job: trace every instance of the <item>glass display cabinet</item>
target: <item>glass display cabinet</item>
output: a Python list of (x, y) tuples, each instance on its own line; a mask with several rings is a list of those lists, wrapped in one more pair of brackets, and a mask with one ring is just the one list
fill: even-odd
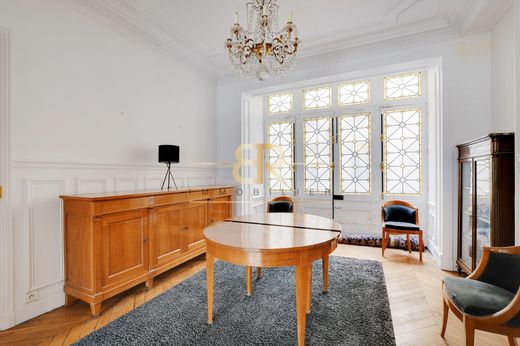
[(483, 247), (490, 246), (507, 246), (514, 245), (514, 146), (514, 133), (501, 133), (499, 134), (492, 134), (457, 146), (458, 150), (459, 174), (458, 192), (459, 196), (458, 207), (457, 268), (459, 273), (464, 272), (469, 275), (477, 266), (482, 256)]

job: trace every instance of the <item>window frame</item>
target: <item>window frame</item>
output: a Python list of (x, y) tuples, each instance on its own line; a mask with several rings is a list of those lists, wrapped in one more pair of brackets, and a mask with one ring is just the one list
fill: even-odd
[[(339, 79), (326, 84), (308, 85), (304, 87), (297, 87), (273, 93), (273, 95), (293, 93), (293, 112), (270, 114), (267, 108), (267, 102), (263, 101), (265, 112), (264, 123), (280, 120), (290, 119), (294, 121), (295, 136), (294, 151), (294, 195), (312, 199), (321, 197), (310, 195), (305, 191), (304, 172), (303, 161), (304, 163), (303, 123), (306, 118), (332, 117), (333, 131), (333, 162), (334, 167), (333, 184), (334, 189), (331, 193), (343, 195), (345, 199), (361, 202), (367, 202), (376, 198), (388, 199), (398, 195), (383, 193), (384, 185), (384, 179), (381, 167), (383, 160), (383, 151), (380, 147), (382, 144), (381, 140), (382, 126), (380, 117), (385, 110), (401, 108), (421, 108), (422, 116), (421, 132), (422, 138), (421, 148), (422, 164), (421, 178), (422, 184), (422, 195), (405, 195), (411, 200), (422, 200), (428, 186), (427, 179), (428, 166), (426, 146), (428, 142), (426, 127), (429, 108), (427, 103), (428, 91), (428, 70), (419, 68), (414, 70), (397, 70), (345, 79)], [(370, 113), (371, 123), (371, 138), (370, 142), (371, 150), (370, 186), (371, 192), (366, 194), (356, 193), (345, 193), (341, 191), (339, 146), (339, 135), (338, 120), (343, 114)], [(384, 100), (384, 79), (390, 76), (403, 75), (411, 73), (419, 73), (421, 86), (421, 96), (403, 99), (389, 100)], [(370, 94), (368, 103), (362, 103), (339, 105), (339, 87), (353, 82), (370, 80)], [(323, 88), (331, 88), (331, 102), (329, 107), (305, 109), (304, 98), (304, 91)], [(263, 184), (267, 191), (267, 184)]]
[[(268, 114), (273, 115), (279, 115), (283, 114), (292, 113), (294, 109), (294, 96), (293, 92), (283, 92), (279, 93), (270, 95), (267, 96), (267, 110)], [(270, 102), (271, 98), (278, 97), (284, 95), (289, 95), (291, 101), (289, 110), (281, 112), (271, 112), (270, 107)]]
[[(333, 108), (334, 103), (333, 100), (333, 94), (332, 90), (333, 86), (331, 85), (321, 85), (323, 86), (319, 86), (308, 88), (306, 88), (302, 90), (302, 109), (305, 111), (312, 111), (325, 110)], [(328, 89), (329, 91), (330, 98), (330, 102), (327, 106), (315, 107), (307, 107), (305, 104), (305, 95), (306, 93), (312, 91), (319, 90), (322, 89)]]
[[(264, 171), (264, 189), (270, 193), (279, 193), (290, 192), (294, 193), (296, 190), (296, 124), (294, 119), (289, 118), (289, 119), (270, 120), (265, 123), (265, 143), (269, 146), (271, 144), (269, 140), (269, 127), (273, 124), (290, 123), (292, 128), (292, 139), (291, 137), (292, 151), (291, 173), (292, 177), (292, 189), (288, 190), (278, 189), (271, 189), (270, 182), (270, 171), (265, 168)], [(267, 147), (264, 153), (264, 165), (269, 164), (270, 152), (271, 148)]]

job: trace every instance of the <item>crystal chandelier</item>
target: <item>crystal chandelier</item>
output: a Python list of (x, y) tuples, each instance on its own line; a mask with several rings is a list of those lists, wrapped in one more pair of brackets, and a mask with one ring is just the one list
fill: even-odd
[(286, 25), (280, 30), (278, 24), (278, 13), (279, 7), (278, 0), (252, 0), (246, 3), (247, 11), (247, 30), (240, 25), (238, 10), (236, 14), (235, 23), (231, 28), (229, 37), (226, 42), (226, 46), (229, 58), (232, 64), (245, 79), (255, 76), (261, 81), (268, 80), (271, 76), (278, 77), (293, 64), (300, 45), (297, 29), (293, 23), (292, 12)]

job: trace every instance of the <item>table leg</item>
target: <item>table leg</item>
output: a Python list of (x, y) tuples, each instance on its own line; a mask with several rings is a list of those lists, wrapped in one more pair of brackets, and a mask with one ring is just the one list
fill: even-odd
[(329, 254), (322, 256), (323, 281), (323, 294), (327, 294), (328, 293), (329, 279)]
[(309, 282), (308, 277), (308, 264), (301, 264), (296, 266), (296, 299), (297, 321), (297, 328), (298, 346), (303, 346), (305, 342), (306, 314), (307, 298), (307, 287)]
[(246, 292), (247, 296), (251, 296), (252, 292), (252, 267), (250, 266), (246, 266)]
[(208, 253), (206, 253), (206, 265), (207, 283), (207, 287), (208, 309), (208, 324), (212, 324), (213, 320), (213, 292), (214, 270), (214, 256)]
[(308, 277), (307, 282), (308, 280), (307, 292), (307, 296), (306, 313), (309, 314), (311, 310), (311, 306), (312, 286), (312, 263), (310, 263), (310, 264), (308, 267)]

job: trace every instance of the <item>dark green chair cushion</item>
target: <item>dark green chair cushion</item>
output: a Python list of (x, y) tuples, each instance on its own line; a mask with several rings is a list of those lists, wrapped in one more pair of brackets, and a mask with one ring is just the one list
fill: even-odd
[(405, 230), (420, 230), (420, 226), (417, 225), (413, 223), (401, 222), (394, 222), (390, 221), (384, 223), (385, 227), (390, 229)]
[(445, 290), (448, 296), (455, 305), (463, 312), (471, 315), (478, 316), (493, 314), (505, 308), (514, 298), (514, 294), (507, 290), (487, 283), (475, 280), (451, 277), (447, 277), (444, 281)]
[(414, 209), (399, 205), (388, 206), (383, 208), (384, 212), (384, 222), (392, 221), (399, 222), (403, 222), (415, 224), (416, 220), (416, 213), (415, 209)]

